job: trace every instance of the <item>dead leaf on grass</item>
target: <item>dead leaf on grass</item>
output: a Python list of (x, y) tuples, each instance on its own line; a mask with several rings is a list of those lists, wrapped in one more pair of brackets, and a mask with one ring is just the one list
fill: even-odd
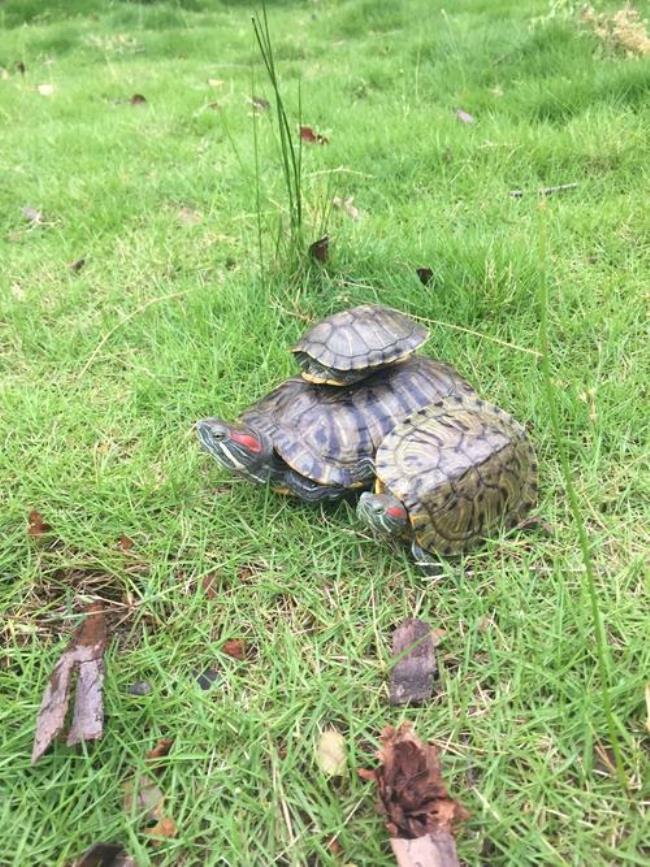
[[(156, 838), (173, 838), (177, 836), (178, 830), (175, 821), (170, 817), (164, 816), (154, 825), (146, 829), (145, 833), (150, 836)], [(161, 841), (153, 840), (153, 845), (159, 845)]]
[(391, 671), (390, 690), (390, 705), (416, 704), (431, 698), (433, 688), (433, 679), (436, 669), (436, 663), (433, 640), (430, 626), (419, 619), (411, 618), (405, 620), (398, 626), (393, 635), (393, 657), (396, 661)]
[(270, 107), (270, 102), (265, 98), (253, 95), (249, 100), (249, 104), (257, 111), (267, 111)]
[(456, 116), (462, 123), (467, 124), (474, 124), (475, 120), (474, 116), (467, 112), (462, 109), (456, 109)]
[(174, 738), (160, 738), (154, 747), (145, 754), (146, 760), (151, 761), (164, 757), (168, 755), (174, 743)]
[(42, 213), (38, 210), (30, 206), (24, 206), (21, 211), (25, 219), (34, 225), (41, 226), (44, 222), (44, 217)]
[(221, 651), (233, 658), (241, 661), (245, 659), (247, 651), (247, 645), (245, 639), (229, 639), (223, 643)]
[(129, 537), (125, 535), (121, 535), (118, 542), (118, 546), (123, 553), (129, 553), (133, 548), (135, 544), (133, 540)]
[(73, 867), (136, 867), (136, 862), (128, 855), (120, 844), (106, 843), (96, 843), (91, 846), (74, 862)]
[(420, 281), (424, 285), (428, 285), (433, 277), (433, 272), (431, 268), (427, 267), (420, 267), (416, 269), (416, 273)]
[(75, 260), (68, 265), (69, 270), (74, 273), (78, 273), (85, 266), (86, 262), (85, 258), (81, 257), (81, 258)]
[(351, 195), (344, 199), (338, 196), (335, 196), (332, 201), (334, 206), (335, 207), (343, 211), (354, 221), (359, 221), (361, 217), (361, 213), (358, 208), (354, 204), (354, 199)]
[(145, 96), (139, 93), (136, 93), (131, 96), (129, 100), (129, 104), (136, 106), (137, 105), (142, 105), (147, 103), (147, 100)]
[(153, 780), (142, 775), (139, 779), (133, 778), (126, 781), (123, 786), (123, 807), (125, 812), (129, 814), (144, 814), (147, 820), (156, 822), (163, 816), (164, 796), (160, 789)]
[(438, 832), (452, 834), (456, 824), (467, 819), (470, 815), (463, 806), (449, 796), (442, 777), (438, 749), (432, 744), (425, 744), (414, 734), (410, 723), (404, 723), (397, 729), (387, 726), (381, 734), (381, 747), (376, 755), (382, 764), (373, 770), (360, 770), (359, 775), (364, 779), (377, 783), (379, 798), (378, 808), (385, 818), (387, 830), (391, 836), (411, 839)]
[(51, 526), (47, 523), (45, 521), (41, 513), (36, 510), (32, 510), (29, 514), (27, 531), (28, 535), (34, 538), (37, 538), (47, 534), (51, 531)]
[(54, 94), (55, 90), (55, 86), (50, 83), (44, 83), (37, 86), (37, 90), (40, 95), (46, 96), (50, 96)]
[(178, 212), (178, 217), (181, 222), (186, 225), (197, 225), (201, 223), (203, 219), (203, 217), (201, 213), (187, 206), (182, 206)]
[(300, 126), (300, 137), (304, 142), (324, 145), (328, 143), (328, 138), (315, 131), (311, 126)]
[(101, 603), (95, 602), (88, 607), (86, 617), (77, 630), (73, 638), (55, 666), (43, 696), (37, 719), (35, 736), (31, 760), (33, 765), (42, 756), (64, 728), (72, 687), (74, 672), (78, 671), (72, 720), (66, 743), (70, 746), (83, 741), (100, 739), (103, 735), (103, 719), (104, 715), (102, 693), (104, 674), (104, 662), (103, 657), (107, 643), (106, 625)]
[(23, 61), (22, 60), (18, 60), (15, 64), (15, 68), (23, 77), (26, 73), (26, 67)]
[(345, 737), (333, 727), (322, 732), (318, 741), (316, 752), (317, 763), (324, 774), (328, 776), (341, 776), (345, 771), (346, 764), (345, 743)]
[(218, 595), (218, 575), (215, 573), (211, 573), (205, 576), (204, 576), (201, 583), (204, 591), (208, 599), (215, 599)]
[(325, 235), (320, 238), (309, 246), (309, 254), (315, 259), (323, 263), (327, 262), (329, 250), (329, 235)]

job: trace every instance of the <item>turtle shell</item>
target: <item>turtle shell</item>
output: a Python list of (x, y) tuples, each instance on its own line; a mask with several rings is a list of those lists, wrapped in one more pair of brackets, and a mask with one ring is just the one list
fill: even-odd
[(535, 504), (537, 497), (537, 464), (534, 451), (523, 426), (498, 407), (476, 398), (458, 396), (421, 410), (396, 426), (380, 445), (375, 459), (378, 483), (400, 500), (407, 509), (416, 542), (426, 551), (448, 555), (460, 553), (496, 530), (502, 522), (511, 526)]
[(285, 381), (241, 415), (241, 422), (271, 437), (276, 453), (296, 472), (321, 485), (337, 485), (347, 489), (369, 484), (373, 477), (373, 459), (378, 445), (399, 421), (425, 406), (450, 394), (475, 395), (472, 388), (451, 366), (418, 356), (378, 373), (351, 387), (344, 389), (328, 386), (313, 386), (298, 376)]
[(292, 350), (305, 370), (303, 374), (311, 382), (335, 384), (348, 384), (388, 365), (393, 364), (411, 355), (428, 337), (428, 330), (404, 314), (394, 309), (378, 305), (368, 304), (338, 312), (314, 325), (298, 342)]

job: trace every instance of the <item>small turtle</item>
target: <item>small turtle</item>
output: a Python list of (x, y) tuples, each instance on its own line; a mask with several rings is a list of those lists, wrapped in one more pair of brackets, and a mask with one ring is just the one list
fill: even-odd
[(474, 395), (472, 387), (450, 366), (422, 357), (418, 357), (382, 371), (347, 389), (312, 385), (298, 377), (287, 380), (249, 408), (232, 424), (215, 417), (197, 422), (197, 433), (204, 448), (223, 466), (257, 482), (270, 482), (278, 492), (293, 494), (307, 502), (340, 498), (352, 490), (370, 487), (374, 477), (373, 460), (376, 448), (397, 422), (421, 408), (450, 394)]
[(292, 350), (302, 370), (302, 375), (308, 382), (341, 386), (346, 386), (358, 381), (383, 368), (400, 362), (411, 356), (428, 337), (428, 330), (399, 311), (379, 305), (367, 304), (333, 314), (310, 328)]
[(358, 516), (377, 531), (387, 535), (411, 538), (414, 558), (421, 563), (434, 562), (433, 554), (449, 556), (463, 553), (502, 525), (514, 526), (537, 500), (537, 464), (534, 450), (523, 427), (500, 408), (476, 398), (458, 395), (422, 409), (397, 425), (379, 445), (376, 456), (376, 493), (362, 493), (358, 506)]

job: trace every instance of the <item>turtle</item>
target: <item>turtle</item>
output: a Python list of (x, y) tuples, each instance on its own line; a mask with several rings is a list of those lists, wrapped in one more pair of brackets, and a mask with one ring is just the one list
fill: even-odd
[(197, 423), (198, 437), (204, 448), (225, 467), (255, 482), (270, 483), (279, 492), (292, 494), (305, 501), (334, 500), (372, 485), (374, 478), (373, 460), (377, 446), (399, 421), (417, 410), (450, 394), (473, 395), (475, 390), (451, 366), (419, 356), (379, 372), (359, 383), (344, 389), (326, 385), (316, 386), (299, 377), (289, 378), (242, 413), (237, 422), (229, 423), (219, 418), (208, 418)]
[(301, 368), (302, 376), (311, 383), (347, 386), (364, 378), (381, 369), (403, 361), (415, 353), (428, 337), (427, 329), (401, 312), (391, 308), (375, 304), (366, 304), (338, 312), (319, 322), (308, 330), (292, 349)]
[(497, 530), (500, 524), (514, 527), (535, 504), (537, 497), (537, 462), (534, 449), (524, 427), (502, 409), (477, 397), (457, 394), (419, 410), (397, 424), (378, 446), (375, 459), (376, 483), (374, 493), (362, 493), (357, 508), (359, 518), (380, 534), (410, 539), (414, 560), (424, 564), (437, 561), (435, 555), (451, 556), (463, 553)]

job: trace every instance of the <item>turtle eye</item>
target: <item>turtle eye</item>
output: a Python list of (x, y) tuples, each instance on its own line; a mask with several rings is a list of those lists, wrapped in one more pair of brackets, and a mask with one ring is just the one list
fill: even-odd
[(222, 441), (226, 439), (226, 432), (222, 430), (216, 430), (212, 432), (212, 438), (217, 441)]

